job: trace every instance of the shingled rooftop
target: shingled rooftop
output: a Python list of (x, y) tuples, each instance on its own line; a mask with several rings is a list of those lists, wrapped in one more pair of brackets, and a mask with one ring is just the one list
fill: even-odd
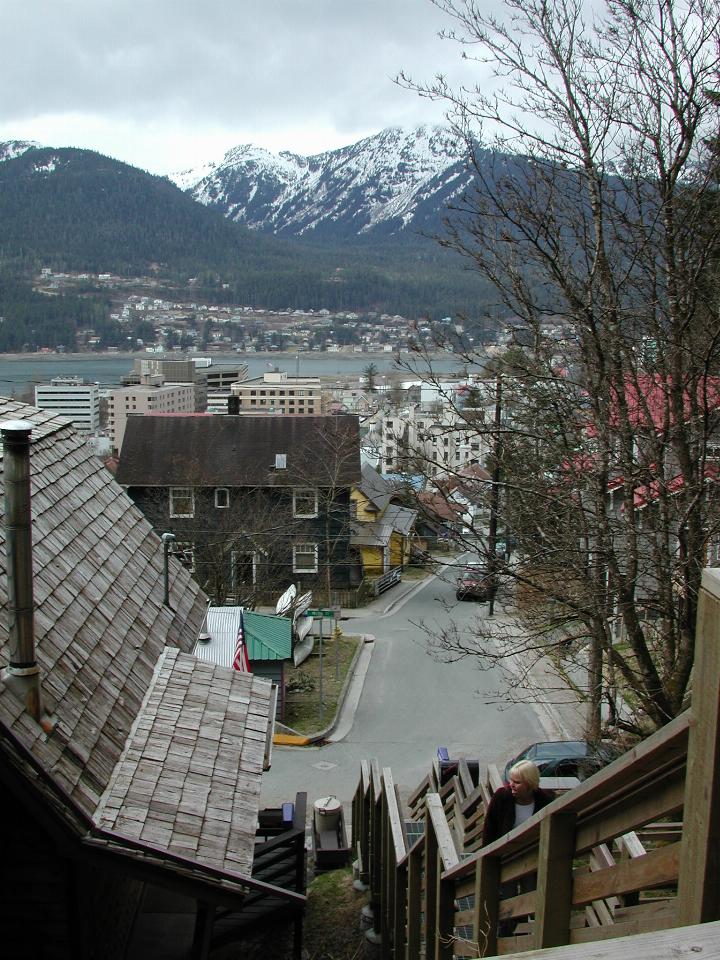
[[(163, 546), (139, 510), (76, 435), (69, 421), (0, 397), (0, 423), (19, 419), (33, 424), (30, 454), (36, 650), (44, 707), (57, 723), (48, 736), (4, 683), (0, 681), (0, 781), (38, 804), (50, 827), (59, 818), (86, 849), (113, 849), (135, 860), (137, 870), (152, 861), (155, 882), (164, 871), (189, 884), (187, 894), (201, 896), (203, 885), (240, 892), (251, 867), (270, 707), (270, 684), (256, 677), (198, 661), (190, 654), (207, 611), (207, 598), (180, 564), (169, 558), (169, 605), (164, 604)], [(5, 546), (0, 547), (0, 601), (8, 608)], [(8, 616), (0, 623), (0, 660), (8, 662)]]
[[(312, 482), (319, 487), (351, 484), (360, 478), (358, 417), (349, 415), (302, 417), (265, 415), (256, 416), (221, 416), (201, 417), (174, 415), (155, 415), (131, 416), (128, 421), (117, 473), (117, 481), (125, 486), (161, 486), (173, 485), (235, 487), (279, 487)], [(284, 457), (283, 468), (277, 469), (277, 456)]]

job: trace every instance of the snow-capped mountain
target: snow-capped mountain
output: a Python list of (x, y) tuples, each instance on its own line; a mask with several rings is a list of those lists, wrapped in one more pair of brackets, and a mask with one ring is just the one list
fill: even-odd
[(219, 209), (228, 217), (255, 229), (285, 235), (316, 237), (320, 239), (348, 239), (354, 235), (388, 236), (405, 230), (417, 232), (436, 229), (447, 201), (463, 191), (470, 181), (465, 162), (466, 146), (444, 127), (422, 126), (410, 131), (392, 128), (350, 146), (309, 157), (284, 152), (276, 154), (248, 144), (230, 150), (220, 162), (170, 176), (172, 180), (202, 203)]
[(41, 144), (31, 141), (10, 140), (11, 141), (0, 142), (0, 162), (13, 159), (20, 156), (29, 150), (41, 148)]

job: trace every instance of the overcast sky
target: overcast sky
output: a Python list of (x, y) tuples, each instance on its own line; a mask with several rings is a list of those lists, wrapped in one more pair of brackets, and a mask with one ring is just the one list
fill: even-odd
[(50, 146), (76, 146), (94, 149), (159, 174), (180, 170), (219, 158), (229, 148), (244, 143), (310, 154), (351, 143), (386, 127), (443, 121), (440, 106), (396, 86), (391, 79), (402, 70), (429, 81), (439, 71), (454, 79), (474, 80), (456, 45), (436, 35), (447, 22), (429, 0), (0, 0), (0, 31), (3, 53), (0, 63), (0, 140), (31, 139)]

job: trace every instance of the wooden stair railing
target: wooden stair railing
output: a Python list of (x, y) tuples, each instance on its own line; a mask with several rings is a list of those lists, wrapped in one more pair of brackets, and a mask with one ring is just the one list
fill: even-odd
[[(483, 808), (491, 793), (485, 782), (466, 795), (467, 779), (458, 773), (438, 792), (415, 796), (414, 816), (424, 809), (425, 834), (410, 847), (405, 836), (400, 806), (389, 768), (380, 771), (376, 762), (363, 771), (353, 806), (372, 827), (369, 841), (375, 932), (383, 946), (382, 956), (419, 958), (425, 946), (425, 956), (468, 956), (548, 945), (548, 941), (583, 942), (675, 923), (674, 892), (678, 879), (679, 843), (645, 851), (631, 828), (677, 814), (682, 809), (688, 720), (685, 715), (604, 771), (557, 800), (526, 825), (481, 851), (473, 849), (479, 842)], [(538, 889), (500, 901), (500, 883), (537, 874)], [(525, 918), (529, 915), (536, 919), (514, 937), (496, 939), (496, 920)], [(655, 888), (660, 883), (672, 889), (662, 902), (633, 903), (639, 891)], [(617, 861), (608, 846), (617, 838), (631, 858)], [(572, 864), (583, 857), (587, 865), (573, 871)], [(497, 782), (497, 772), (490, 771), (489, 783)], [(360, 849), (364, 842), (358, 833), (356, 841)]]
[[(604, 939), (604, 956), (650, 957), (650, 952), (636, 954), (633, 948), (617, 951), (610, 938), (632, 936), (641, 945), (654, 942), (640, 935), (684, 925), (686, 930), (663, 935), (670, 943), (718, 943), (719, 933), (695, 926), (717, 927), (720, 920), (720, 873), (716, 866), (720, 841), (720, 571), (705, 571), (698, 624), (692, 712), (687, 711), (603, 770), (554, 801), (521, 827), (481, 849), (482, 818), (500, 774), (490, 768), (487, 781), (473, 788), (461, 761), (449, 780), (441, 785), (437, 764), (408, 800), (413, 827), (424, 822), (423, 835), (409, 844), (389, 768), (380, 773), (376, 762), (362, 774), (355, 802), (371, 837), (357, 837), (358, 850), (367, 845), (376, 916), (375, 929), (382, 942), (382, 955), (397, 960), (444, 960), (452, 956), (485, 956), (568, 945), (568, 956), (589, 956), (581, 945)], [(517, 896), (501, 899), (501, 884), (528, 878)], [(498, 920), (518, 921), (514, 936), (498, 937)]]

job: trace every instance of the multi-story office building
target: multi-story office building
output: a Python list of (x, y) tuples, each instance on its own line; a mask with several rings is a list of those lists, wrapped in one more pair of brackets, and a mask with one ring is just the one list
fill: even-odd
[(220, 393), (228, 397), (232, 383), (246, 380), (248, 373), (248, 364), (243, 361), (227, 366), (201, 362), (205, 358), (185, 359), (173, 359), (150, 357), (141, 357), (134, 360), (133, 369), (122, 381), (125, 386), (140, 384), (166, 384), (195, 383), (195, 411), (205, 411), (208, 407), (208, 400), (212, 395)]
[(99, 391), (97, 383), (90, 383), (79, 377), (59, 377), (51, 379), (50, 384), (43, 384), (35, 386), (35, 405), (40, 408), (69, 418), (78, 432), (92, 435), (96, 434), (100, 426)]
[(325, 400), (319, 377), (293, 377), (284, 372), (268, 372), (262, 377), (234, 383), (231, 388), (232, 396), (239, 398), (239, 413), (248, 413), (259, 414), (264, 413), (302, 415), (317, 415), (325, 413)]
[(121, 449), (128, 417), (148, 413), (195, 413), (195, 386), (194, 382), (153, 386), (142, 384), (124, 387), (110, 391), (108, 395), (108, 432), (114, 449), (119, 453)]

